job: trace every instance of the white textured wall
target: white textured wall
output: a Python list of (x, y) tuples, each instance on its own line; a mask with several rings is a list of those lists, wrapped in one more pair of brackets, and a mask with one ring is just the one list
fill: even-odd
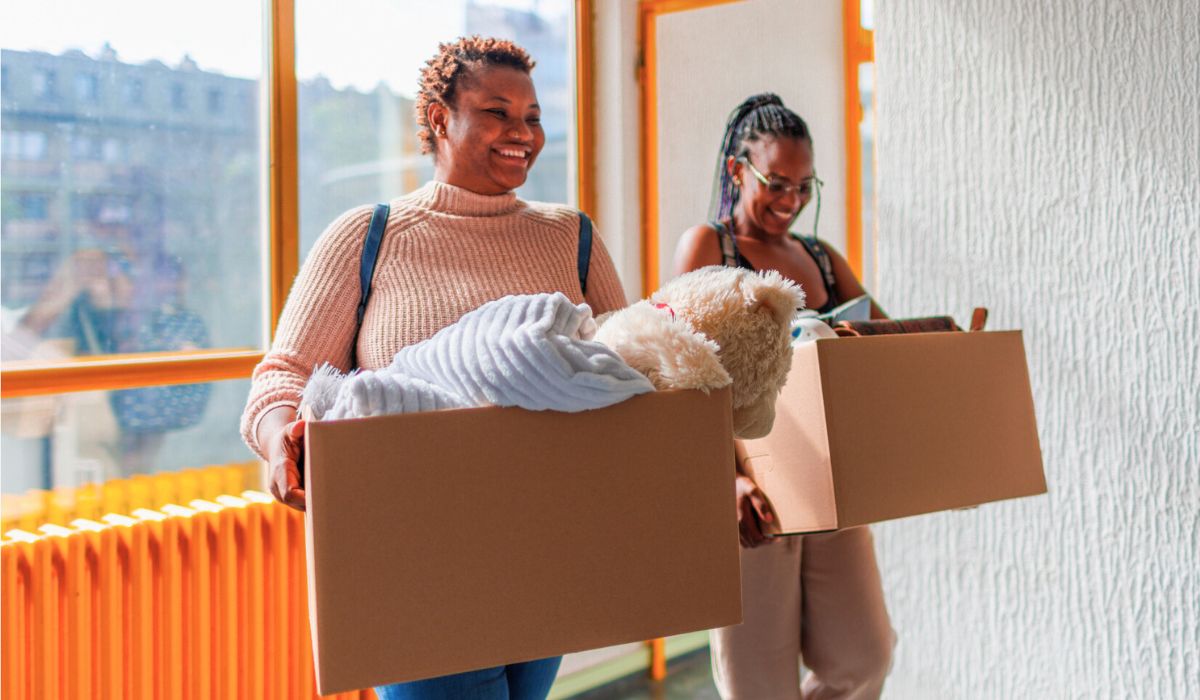
[(882, 525), (876, 531), (888, 598), (900, 639), (889, 698), (1200, 698), (1200, 101), (1200, 4), (1194, 0), (969, 0), (879, 0), (877, 6), (879, 297), (893, 314), (952, 312), (961, 319), (976, 303), (991, 307), (993, 327), (1024, 329), (1051, 495)]

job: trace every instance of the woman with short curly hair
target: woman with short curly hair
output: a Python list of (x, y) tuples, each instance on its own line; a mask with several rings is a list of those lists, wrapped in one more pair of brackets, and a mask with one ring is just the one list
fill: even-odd
[[(512, 191), (523, 184), (545, 142), (535, 89), (530, 74), (534, 63), (523, 49), (508, 41), (470, 36), (442, 46), (422, 71), (416, 109), (423, 151), (434, 155), (434, 179), (412, 193), (392, 200), (371, 282), (371, 296), (359, 323), (357, 312), (360, 292), (359, 267), (373, 207), (352, 208), (330, 224), (306, 259), (289, 296), (270, 350), (256, 369), (242, 424), (243, 439), (269, 463), (272, 494), (298, 510), (305, 507), (302, 473), (304, 424), (296, 419), (301, 393), (313, 368), (327, 362), (346, 372), (355, 367), (373, 370), (388, 366), (397, 350), (426, 339), (475, 308), (506, 295), (561, 292), (577, 303), (586, 301), (597, 315), (627, 304), (616, 271), (599, 237), (589, 238), (590, 224), (578, 211), (562, 206), (521, 201)], [(545, 698), (561, 662), (558, 657), (377, 688), (380, 700), (438, 698)]]

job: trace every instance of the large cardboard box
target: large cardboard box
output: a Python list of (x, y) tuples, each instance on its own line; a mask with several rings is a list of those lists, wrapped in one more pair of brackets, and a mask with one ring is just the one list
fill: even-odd
[(777, 534), (798, 534), (837, 529), (1047, 492), (1021, 332), (952, 332), (824, 339), (796, 346), (788, 381), (778, 402), (774, 426), (768, 437), (744, 443), (746, 470), (766, 494), (777, 514)]
[(690, 391), (647, 394), (605, 409), (571, 414), (494, 407), (311, 423), (307, 426), (307, 533), (311, 627), (319, 691), (324, 694), (440, 675), (737, 623), (741, 620), (738, 537), (734, 504), (734, 473), (729, 390), (706, 394)]

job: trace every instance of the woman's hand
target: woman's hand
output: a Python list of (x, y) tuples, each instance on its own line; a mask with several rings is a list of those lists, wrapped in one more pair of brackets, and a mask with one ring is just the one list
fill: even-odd
[(743, 547), (754, 548), (772, 540), (766, 533), (774, 522), (774, 517), (769, 500), (750, 477), (745, 475), (737, 475), (735, 485), (740, 542)]
[(304, 436), (305, 424), (303, 420), (295, 420), (285, 424), (270, 437), (266, 446), (270, 477), (270, 489), (273, 496), (278, 500), (288, 506), (301, 511), (306, 510), (306, 498), (301, 479), (303, 460)]

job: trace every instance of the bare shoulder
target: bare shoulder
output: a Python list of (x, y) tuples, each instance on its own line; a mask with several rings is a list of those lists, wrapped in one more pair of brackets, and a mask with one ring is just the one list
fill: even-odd
[(694, 226), (688, 229), (682, 234), (676, 247), (674, 262), (674, 270), (677, 275), (706, 266), (722, 264), (723, 260), (717, 230), (710, 224), (706, 223)]

